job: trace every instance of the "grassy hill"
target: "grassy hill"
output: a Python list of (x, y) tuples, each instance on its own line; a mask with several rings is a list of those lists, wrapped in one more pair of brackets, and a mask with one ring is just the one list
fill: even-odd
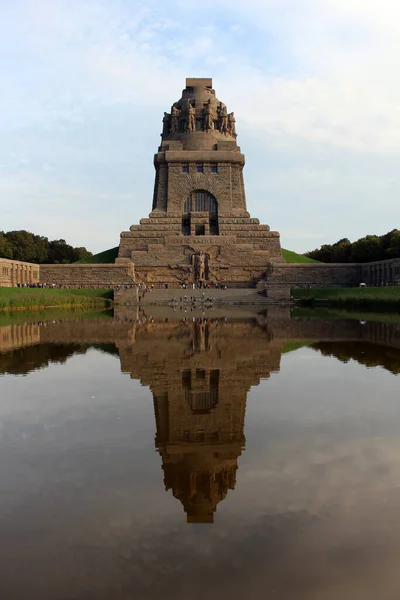
[(74, 264), (107, 264), (114, 263), (118, 255), (118, 251), (119, 247), (117, 247), (106, 250), (100, 253), (94, 255), (86, 259), (81, 260)]
[(316, 261), (305, 256), (286, 249), (282, 249), (282, 254), (284, 259), (286, 263), (316, 263), (319, 261)]
[[(114, 263), (117, 257), (118, 253), (118, 245), (117, 247), (106, 250), (93, 256), (83, 260), (77, 262), (76, 264), (105, 264)], [(296, 253), (290, 250), (282, 249), (282, 252), (285, 262), (290, 263), (316, 263), (317, 261)]]

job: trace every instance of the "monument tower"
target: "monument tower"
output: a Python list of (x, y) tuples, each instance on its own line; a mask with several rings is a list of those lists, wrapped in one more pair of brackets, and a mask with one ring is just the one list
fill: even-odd
[(237, 143), (236, 123), (234, 113), (228, 111), (226, 105), (217, 99), (210, 78), (188, 78), (180, 100), (173, 104), (169, 113), (164, 113), (161, 144), (153, 160), (156, 172), (152, 211), (148, 218), (142, 219), (139, 225), (131, 225), (130, 231), (121, 233), (118, 263), (130, 261), (134, 263), (137, 280), (149, 283), (168, 283), (172, 285), (187, 282), (209, 282), (247, 287), (255, 284), (264, 274), (270, 261), (283, 262), (278, 233), (270, 231), (268, 225), (260, 225), (259, 219), (251, 218), (247, 210), (243, 174), (245, 159)]

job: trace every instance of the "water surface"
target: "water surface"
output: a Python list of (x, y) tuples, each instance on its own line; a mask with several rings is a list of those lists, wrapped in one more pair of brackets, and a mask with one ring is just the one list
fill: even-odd
[(286, 600), (399, 598), (400, 517), (400, 324), (291, 317), (284, 309), (264, 314), (230, 319), (218, 313), (197, 317), (190, 314), (149, 315), (117, 314), (112, 318), (63, 319), (7, 325), (0, 329), (0, 592), (2, 598), (50, 600), (155, 599), (259, 600), (274, 597)]

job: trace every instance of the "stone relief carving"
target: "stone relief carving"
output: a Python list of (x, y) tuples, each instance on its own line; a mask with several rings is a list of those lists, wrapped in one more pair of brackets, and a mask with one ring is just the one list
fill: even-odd
[[(199, 119), (198, 127), (206, 131), (219, 130), (221, 133), (236, 137), (236, 120), (233, 112), (228, 114), (226, 105), (221, 102), (218, 106), (216, 116), (214, 111), (210, 99), (203, 109), (204, 118)], [(196, 131), (196, 116), (195, 109), (189, 101), (185, 110), (184, 108), (185, 118), (182, 119), (182, 110), (177, 106), (173, 105), (171, 108), (171, 114), (164, 112), (162, 137), (165, 138), (170, 134), (177, 134), (182, 131)]]
[(194, 266), (194, 270), (195, 280), (201, 282), (206, 280), (206, 274), (208, 267), (208, 256), (201, 250), (192, 255), (192, 265)]

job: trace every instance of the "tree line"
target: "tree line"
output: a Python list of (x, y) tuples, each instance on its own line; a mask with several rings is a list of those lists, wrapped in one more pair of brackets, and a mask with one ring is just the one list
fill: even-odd
[(326, 244), (315, 250), (305, 253), (305, 256), (324, 263), (349, 263), (358, 262), (363, 263), (396, 258), (400, 258), (400, 230), (394, 228), (393, 230), (381, 236), (373, 235), (368, 235), (352, 243), (346, 238), (341, 239), (332, 245)]
[(74, 248), (63, 239), (49, 241), (47, 237), (36, 235), (30, 232), (23, 230), (4, 232), (0, 230), (0, 258), (12, 259), (25, 262), (43, 264), (66, 264), (73, 263), (79, 260), (87, 258), (93, 255), (84, 247), (78, 247)]

